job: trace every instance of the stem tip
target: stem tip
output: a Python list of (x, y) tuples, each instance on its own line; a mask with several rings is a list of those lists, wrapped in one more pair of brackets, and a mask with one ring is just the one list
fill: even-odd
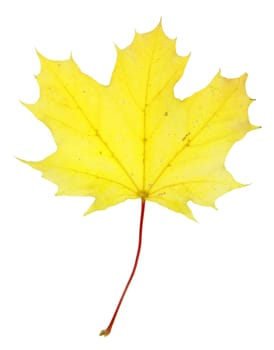
[(105, 337), (109, 335), (111, 331), (111, 330), (107, 328), (107, 329), (101, 331), (99, 335), (101, 336), (105, 336)]

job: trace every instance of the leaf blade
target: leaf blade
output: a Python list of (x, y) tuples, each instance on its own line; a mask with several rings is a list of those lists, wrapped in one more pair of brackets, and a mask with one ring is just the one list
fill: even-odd
[(114, 205), (127, 199), (142, 198), (153, 201), (193, 218), (187, 203), (190, 201), (202, 205), (215, 207), (215, 200), (224, 193), (241, 186), (225, 168), (225, 158), (233, 144), (242, 138), (247, 132), (256, 128), (250, 124), (248, 117), (248, 107), (252, 101), (247, 95), (245, 89), (246, 74), (232, 80), (222, 77), (220, 71), (205, 88), (182, 101), (174, 96), (173, 87), (182, 75), (190, 56), (179, 56), (176, 52), (176, 41), (167, 38), (160, 23), (155, 29), (145, 34), (136, 33), (132, 44), (123, 50), (117, 49), (117, 60), (109, 86), (102, 85), (82, 72), (71, 57), (64, 61), (52, 61), (38, 54), (41, 62), (41, 72), (37, 78), (40, 88), (40, 99), (34, 104), (25, 106), (50, 128), (57, 145), (57, 151), (42, 161), (27, 163), (36, 169), (42, 171), (44, 177), (58, 185), (58, 195), (83, 195), (95, 197), (93, 205), (88, 209), (87, 213)]

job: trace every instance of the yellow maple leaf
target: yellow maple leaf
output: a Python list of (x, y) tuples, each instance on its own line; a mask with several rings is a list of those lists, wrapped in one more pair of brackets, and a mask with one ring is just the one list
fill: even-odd
[[(145, 200), (153, 201), (192, 218), (192, 213), (188, 206), (189, 201), (206, 206), (215, 206), (215, 201), (220, 195), (241, 186), (225, 168), (224, 161), (229, 149), (249, 131), (256, 128), (248, 121), (248, 108), (252, 100), (247, 95), (245, 91), (246, 74), (236, 79), (227, 79), (218, 73), (207, 87), (182, 101), (174, 97), (174, 85), (181, 78), (189, 57), (181, 57), (176, 54), (176, 41), (165, 36), (160, 23), (153, 31), (143, 34), (136, 33), (132, 44), (123, 50), (117, 49), (117, 60), (110, 84), (104, 86), (80, 71), (73, 58), (63, 61), (51, 61), (39, 54), (41, 65), (41, 72), (37, 78), (40, 88), (40, 99), (34, 104), (25, 106), (50, 128), (58, 148), (57, 151), (42, 161), (26, 163), (42, 172), (45, 178), (58, 185), (58, 195), (92, 196), (96, 199), (86, 213), (106, 208), (128, 199), (141, 198), (143, 204), (140, 227), (140, 240), (134, 270), (126, 287), (125, 292), (134, 274), (140, 251), (141, 231)], [(108, 335), (112, 325), (101, 334)]]

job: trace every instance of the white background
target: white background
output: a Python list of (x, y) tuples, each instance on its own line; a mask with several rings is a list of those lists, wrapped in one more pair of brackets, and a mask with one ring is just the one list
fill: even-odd
[[(264, 0), (256, 1), (200, 1), (196, 0), (140, 1), (53, 1), (9, 0), (0, 4), (0, 119), (0, 159), (1, 163), (0, 198), (1, 202), (0, 237), (0, 350), (34, 350), (138, 349), (233, 350), (274, 349), (274, 297), (273, 150), (274, 143), (273, 88), (274, 74), (273, 35), (274, 31), (272, 2)], [(256, 98), (249, 111), (251, 122), (263, 128), (249, 134), (231, 150), (226, 165), (237, 180), (252, 185), (226, 194), (217, 201), (218, 211), (191, 205), (199, 224), (158, 205), (148, 203), (145, 219), (143, 249), (137, 273), (122, 306), (111, 335), (106, 338), (98, 337), (99, 331), (107, 326), (132, 267), (136, 251), (140, 206), (139, 201), (130, 201), (86, 217), (81, 216), (91, 202), (90, 198), (54, 197), (56, 187), (40, 177), (39, 173), (16, 160), (14, 156), (35, 160), (41, 159), (53, 151), (55, 147), (48, 130), (31, 115), (18, 101), (35, 102), (39, 95), (39, 89), (33, 75), (40, 71), (35, 48), (51, 59), (67, 59), (71, 51), (83, 71), (104, 83), (108, 83), (115, 61), (114, 43), (121, 47), (127, 46), (133, 38), (135, 28), (139, 33), (153, 30), (162, 15), (165, 33), (172, 38), (177, 37), (177, 52), (183, 55), (193, 52), (184, 78), (176, 87), (176, 95), (182, 98), (205, 86), (221, 67), (222, 75), (234, 78), (248, 71), (247, 91), (250, 97)]]

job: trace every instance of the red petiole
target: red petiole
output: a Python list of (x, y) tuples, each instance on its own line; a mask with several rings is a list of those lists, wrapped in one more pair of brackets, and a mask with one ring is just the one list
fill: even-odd
[(141, 207), (140, 221), (139, 228), (139, 238), (137, 252), (133, 268), (130, 276), (122, 294), (116, 308), (108, 327), (100, 332), (100, 336), (105, 336), (109, 335), (111, 331), (117, 315), (123, 300), (130, 284), (134, 276), (137, 267), (140, 254), (141, 251), (142, 239), (143, 224), (145, 208), (145, 200), (146, 199), (142, 198)]

